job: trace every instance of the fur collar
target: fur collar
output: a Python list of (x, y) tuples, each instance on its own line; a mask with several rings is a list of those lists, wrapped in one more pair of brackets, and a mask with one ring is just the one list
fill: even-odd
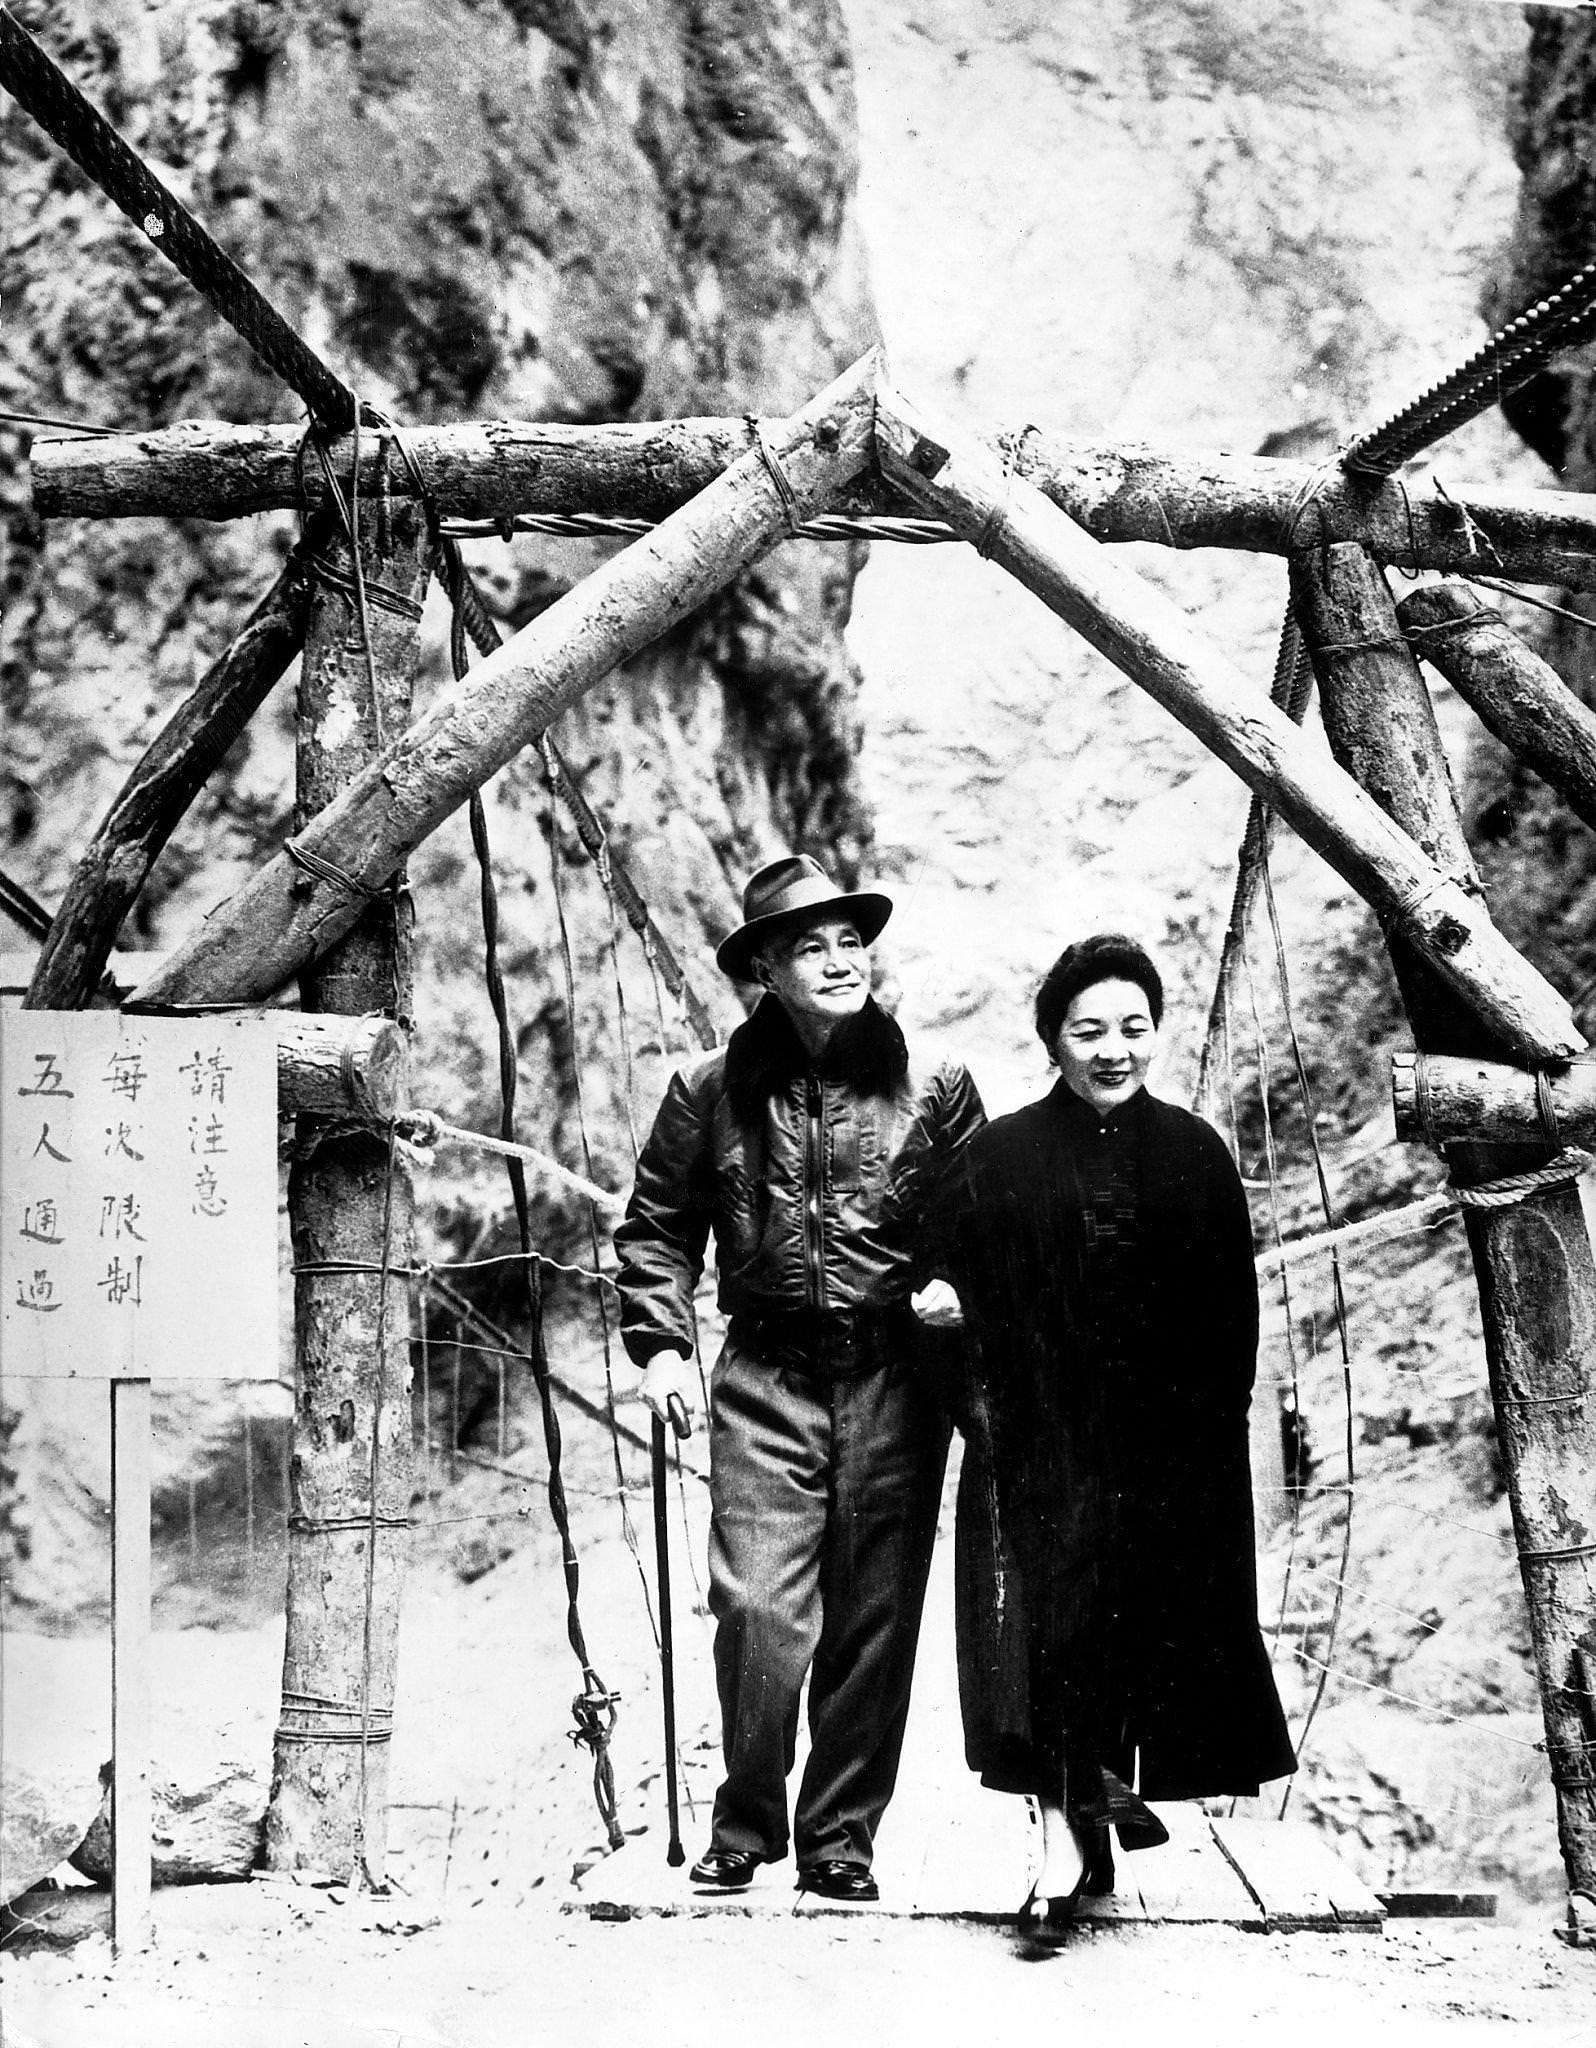
[(908, 1073), (908, 1048), (898, 1024), (870, 997), (859, 1014), (839, 1026), (822, 1060), (812, 1063), (784, 1007), (768, 993), (728, 1041), (725, 1069), (726, 1095), (739, 1122), (762, 1113), (765, 1103), (814, 1066), (823, 1077), (847, 1084), (862, 1096), (893, 1096)]

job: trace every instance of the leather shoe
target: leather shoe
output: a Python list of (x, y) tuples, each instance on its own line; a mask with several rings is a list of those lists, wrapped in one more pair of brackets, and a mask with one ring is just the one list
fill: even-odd
[(742, 1890), (750, 1884), (756, 1870), (764, 1859), (756, 1852), (722, 1851), (711, 1848), (691, 1868), (689, 1876), (691, 1883), (724, 1891)]
[(878, 1886), (868, 1866), (852, 1859), (828, 1859), (803, 1866), (799, 1868), (797, 1888), (800, 1892), (811, 1892), (829, 1899), (853, 1903), (869, 1903), (879, 1900)]

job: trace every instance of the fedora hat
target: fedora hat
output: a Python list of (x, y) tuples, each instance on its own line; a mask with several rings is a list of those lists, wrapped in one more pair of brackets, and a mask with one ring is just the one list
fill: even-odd
[(748, 880), (743, 893), (743, 923), (722, 942), (716, 953), (716, 963), (731, 979), (752, 980), (752, 959), (765, 943), (782, 929), (832, 916), (848, 917), (855, 925), (864, 944), (872, 944), (892, 913), (891, 899), (876, 892), (839, 892), (815, 861), (806, 856), (790, 854), (761, 868)]

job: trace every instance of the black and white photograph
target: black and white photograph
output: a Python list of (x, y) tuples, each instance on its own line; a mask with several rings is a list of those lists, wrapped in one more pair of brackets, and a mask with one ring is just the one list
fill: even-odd
[(4, 0), (0, 37), (0, 2028), (4, 2048), (964, 2047), (973, 2041), (1596, 2048), (1596, 0)]

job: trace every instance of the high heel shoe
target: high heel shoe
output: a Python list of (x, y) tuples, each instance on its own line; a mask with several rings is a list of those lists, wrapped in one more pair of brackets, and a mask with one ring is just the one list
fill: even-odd
[[(1060, 1931), (1071, 1925), (1077, 1918), (1082, 1897), (1086, 1894), (1092, 1866), (1089, 1861), (1069, 1893), (1054, 1895), (1040, 1894), (1034, 1882), (1016, 1917), (1016, 1928), (1023, 1933), (1035, 1934)], [(1032, 1909), (1038, 1906), (1043, 1910), (1035, 1915)]]

